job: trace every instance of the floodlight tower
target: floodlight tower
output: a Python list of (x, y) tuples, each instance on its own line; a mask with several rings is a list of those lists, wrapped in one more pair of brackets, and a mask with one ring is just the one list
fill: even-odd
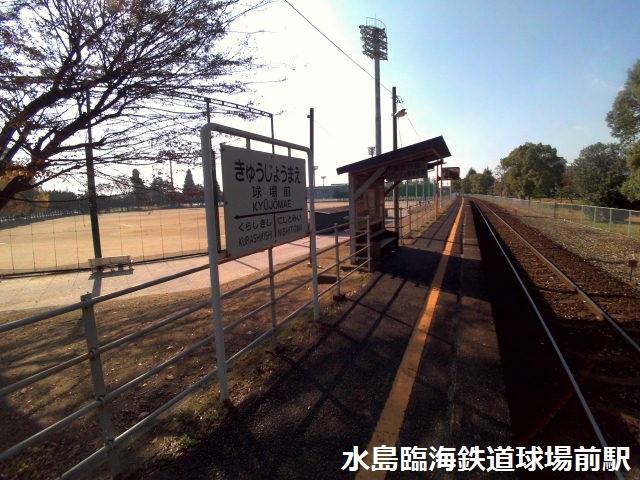
[(363, 44), (363, 53), (374, 60), (375, 74), (375, 120), (376, 142), (376, 155), (382, 154), (381, 147), (381, 125), (380, 102), (380, 60), (387, 60), (387, 42), (386, 27), (380, 20), (373, 18), (366, 18), (366, 25), (360, 25), (359, 27)]

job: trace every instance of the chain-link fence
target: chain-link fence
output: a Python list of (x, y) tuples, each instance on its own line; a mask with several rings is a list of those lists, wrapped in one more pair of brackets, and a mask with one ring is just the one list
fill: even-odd
[(573, 222), (611, 232), (622, 234), (640, 240), (640, 211), (576, 204), (568, 204), (549, 201), (532, 200), (484, 195), (474, 195), (510, 209), (549, 218), (554, 218)]
[[(129, 255), (133, 262), (160, 260), (206, 253), (207, 245), (205, 211), (202, 204), (174, 201), (170, 198), (157, 198), (152, 204), (147, 200), (136, 203), (136, 198), (130, 195), (98, 198), (100, 240), (103, 257)], [(16, 213), (0, 212), (0, 275), (8, 274), (71, 270), (89, 267), (89, 260), (94, 257), (89, 207), (86, 199), (54, 203), (37, 211)], [(405, 208), (420, 203), (427, 203), (429, 199), (420, 196), (429, 193), (426, 189), (418, 192), (418, 197), (401, 197), (401, 206)], [(338, 199), (318, 199), (317, 209), (348, 206), (348, 200)], [(221, 231), (224, 232), (223, 208), (219, 208)], [(221, 243), (224, 249), (225, 241), (223, 232)], [(407, 193), (411, 194), (416, 192), (410, 189)]]
[[(83, 268), (89, 267), (88, 260), (94, 257), (90, 219), (83, 204), (80, 208), (48, 211), (19, 216), (0, 216), (0, 274), (37, 272)], [(107, 256), (129, 255), (133, 261), (154, 260), (207, 252), (207, 246), (205, 212), (202, 206), (177, 205), (158, 208), (121, 209), (114, 211), (104, 211), (98, 214), (102, 255)]]

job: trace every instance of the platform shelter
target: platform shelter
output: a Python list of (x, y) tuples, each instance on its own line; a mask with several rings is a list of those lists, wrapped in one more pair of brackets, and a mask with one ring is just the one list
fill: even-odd
[[(444, 163), (443, 159), (452, 156), (443, 137), (439, 136), (431, 139), (337, 168), (337, 174), (348, 173), (350, 233), (352, 237), (365, 232), (368, 218), (370, 248), (373, 264), (380, 257), (385, 249), (398, 246), (399, 226), (399, 196), (394, 194), (394, 229), (387, 229), (387, 210), (385, 206), (385, 198), (401, 181), (428, 177), (428, 171)], [(365, 236), (359, 236), (357, 242), (351, 242), (352, 254), (365, 244)]]

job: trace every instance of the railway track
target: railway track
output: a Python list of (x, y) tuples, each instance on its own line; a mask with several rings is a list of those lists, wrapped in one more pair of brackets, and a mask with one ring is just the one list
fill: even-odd
[(493, 209), (483, 202), (483, 207), (487, 210), (523, 243), (534, 253), (534, 255), (547, 265), (568, 287), (576, 293), (593, 313), (600, 319), (605, 321), (610, 324), (631, 347), (640, 355), (640, 344), (608, 313), (592, 297), (567, 275), (550, 259), (546, 256), (507, 222)]
[[(627, 478), (637, 478), (640, 436), (640, 350), (635, 332), (630, 331), (607, 311), (614, 302), (611, 298), (605, 308), (574, 281), (552, 260), (545, 255), (486, 203), (473, 200), (478, 215), (488, 232), (487, 236), (506, 263), (510, 272), (526, 298), (559, 361), (590, 427), (601, 446), (631, 446), (633, 470)], [(558, 405), (554, 413), (545, 413), (551, 418), (563, 407)], [(621, 472), (616, 472), (616, 478), (626, 478)], [(566, 394), (561, 403), (570, 402)]]

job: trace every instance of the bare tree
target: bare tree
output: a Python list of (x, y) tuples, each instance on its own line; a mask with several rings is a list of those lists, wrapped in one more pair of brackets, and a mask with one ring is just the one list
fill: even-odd
[(12, 0), (0, 6), (0, 109), (2, 121), (0, 133), (0, 178), (8, 179), (0, 188), (0, 209), (15, 195), (84, 168), (84, 149), (89, 145), (84, 133), (90, 124), (94, 131), (91, 147), (98, 149), (95, 160), (96, 168), (102, 165), (156, 163), (159, 151), (171, 155), (194, 155), (193, 147), (180, 140), (180, 129), (188, 129), (194, 114), (168, 107), (167, 100), (174, 93), (184, 89), (204, 95), (231, 94), (243, 91), (246, 85), (230, 76), (250, 68), (253, 60), (245, 54), (246, 39), (224, 49), (222, 41), (229, 31), (230, 22), (243, 13), (235, 0)]

